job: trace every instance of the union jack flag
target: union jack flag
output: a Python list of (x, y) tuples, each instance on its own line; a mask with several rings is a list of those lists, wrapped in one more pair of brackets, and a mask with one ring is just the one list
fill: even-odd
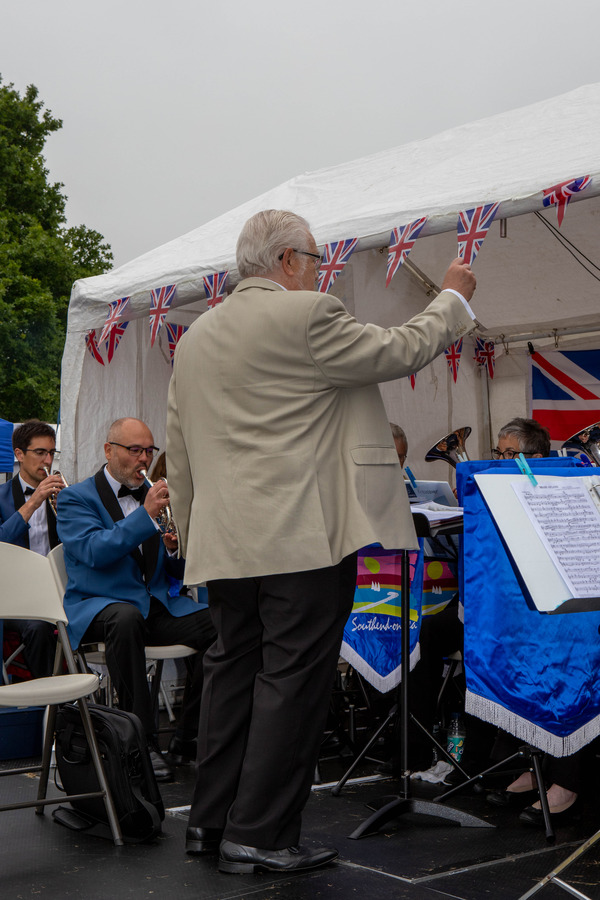
[(462, 350), (463, 338), (455, 342), (444, 351), (448, 364), (453, 376), (454, 383), (456, 384)]
[(495, 354), (495, 346), (493, 341), (488, 341), (481, 338), (477, 337), (476, 342), (474, 359), (476, 364), (486, 368), (490, 378), (494, 378)]
[(475, 208), (459, 212), (457, 225), (458, 247), (458, 254), (469, 266), (473, 262), (481, 247), (500, 204), (492, 203)]
[(580, 178), (566, 182), (560, 183), (550, 188), (544, 190), (543, 206), (547, 208), (556, 205), (557, 209), (557, 214), (558, 226), (561, 227), (567, 206), (572, 196), (588, 187), (592, 180), (590, 176), (585, 176)]
[(405, 260), (409, 254), (428, 217), (422, 217), (407, 225), (401, 226), (393, 229), (391, 233), (388, 255), (386, 285), (388, 287), (394, 275), (399, 267)]
[(543, 353), (535, 352), (531, 355), (531, 417), (549, 430), (553, 449), (559, 449), (567, 439), (600, 420), (600, 350), (590, 350), (563, 352), (551, 350)]
[(324, 293), (328, 292), (341, 272), (355, 248), (358, 240), (357, 238), (352, 238), (326, 244), (323, 253), (323, 258), (318, 277), (318, 290)]
[(415, 388), (417, 373), (414, 373), (409, 376), (411, 387), (414, 391)]
[(176, 285), (168, 285), (160, 288), (151, 290), (151, 304), (149, 317), (151, 340), (151, 346), (152, 348), (168, 312), (176, 289)]
[(203, 278), (204, 287), (207, 300), (207, 304), (209, 308), (213, 308), (218, 304), (222, 302), (225, 296), (225, 287), (228, 275), (228, 270), (223, 272), (211, 274)]
[(106, 346), (108, 363), (110, 364), (126, 328), (129, 323), (128, 321), (124, 322), (119, 322), (112, 327), (110, 331), (106, 342)]
[(86, 333), (85, 340), (86, 346), (93, 358), (100, 364), (104, 366), (104, 361), (101, 355), (96, 338), (96, 329), (91, 329)]
[(166, 323), (169, 351), (171, 362), (172, 365), (173, 363), (176, 347), (180, 339), (189, 327), (172, 323)]
[(109, 312), (99, 338), (99, 344), (103, 343), (108, 337), (109, 334), (112, 329), (120, 319), (129, 301), (130, 297), (124, 297), (114, 301), (109, 304)]

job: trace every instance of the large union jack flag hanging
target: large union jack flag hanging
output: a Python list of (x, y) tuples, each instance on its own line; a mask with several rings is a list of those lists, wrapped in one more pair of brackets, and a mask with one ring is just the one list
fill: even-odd
[(553, 449), (558, 450), (566, 440), (600, 419), (600, 350), (590, 350), (563, 352), (551, 350), (543, 353), (535, 352), (531, 355), (531, 417), (549, 430)]
[(477, 365), (486, 368), (490, 378), (494, 378), (495, 356), (495, 346), (493, 341), (488, 341), (478, 337), (474, 340), (476, 340), (474, 360)]
[(328, 292), (343, 269), (349, 258), (356, 247), (358, 239), (356, 237), (329, 243), (324, 246), (323, 259), (319, 270), (318, 281), (318, 290), (324, 293)]
[(91, 329), (86, 333), (85, 340), (86, 346), (93, 358), (100, 364), (104, 366), (104, 361), (100, 353), (96, 336), (96, 329)]
[(185, 326), (172, 323), (167, 323), (166, 326), (171, 364), (173, 364), (174, 356), (177, 345), (180, 339), (187, 330), (188, 326)]
[(499, 207), (500, 203), (493, 203), (459, 212), (457, 226), (458, 248), (458, 256), (466, 261), (468, 265), (472, 264), (478, 253)]
[(572, 196), (588, 187), (592, 180), (590, 176), (585, 176), (580, 178), (566, 182), (560, 183), (550, 188), (544, 190), (543, 206), (548, 208), (555, 205), (557, 208), (557, 214), (558, 226), (561, 227), (567, 206)]
[(428, 217), (423, 217), (416, 220), (410, 224), (394, 228), (391, 233), (388, 255), (386, 285), (387, 288), (399, 267), (405, 260), (408, 256)]
[(111, 363), (115, 352), (118, 346), (126, 328), (129, 322), (119, 322), (114, 325), (113, 326), (110, 331), (106, 342), (107, 358), (109, 364)]
[(444, 350), (448, 364), (453, 376), (454, 383), (456, 384), (462, 350), (463, 338), (455, 342), (449, 347)]
[(163, 324), (170, 307), (176, 289), (176, 285), (168, 285), (160, 288), (151, 290), (151, 304), (149, 316), (151, 340), (152, 347)]
[(223, 272), (211, 274), (203, 277), (203, 281), (208, 307), (213, 308), (218, 304), (222, 302), (225, 296), (226, 283), (228, 275), (228, 270)]
[(110, 332), (119, 321), (129, 301), (130, 297), (124, 297), (114, 301), (109, 304), (109, 312), (99, 338), (99, 344), (103, 343), (108, 337)]

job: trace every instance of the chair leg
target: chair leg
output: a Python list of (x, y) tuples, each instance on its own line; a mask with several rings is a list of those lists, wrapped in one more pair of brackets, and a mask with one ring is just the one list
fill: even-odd
[[(46, 799), (53, 745), (54, 744), (57, 707), (53, 705), (47, 708), (46, 724), (45, 729), (40, 778), (38, 788), (37, 800), (42, 800)], [(44, 815), (44, 806), (40, 805), (34, 809), (37, 815)]]
[(151, 703), (155, 722), (156, 730), (158, 730), (159, 708), (159, 704), (158, 702), (164, 661), (161, 659), (155, 661), (155, 670), (151, 682)]
[(113, 839), (115, 845), (120, 846), (124, 843), (112, 796), (104, 771), (88, 706), (84, 699), (79, 699), (77, 703), (96, 772), (100, 788), (104, 794), (103, 798)]

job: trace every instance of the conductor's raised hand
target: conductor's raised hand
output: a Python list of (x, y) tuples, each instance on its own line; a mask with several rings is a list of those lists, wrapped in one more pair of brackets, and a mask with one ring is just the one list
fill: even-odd
[(476, 285), (476, 279), (469, 266), (462, 258), (458, 257), (452, 261), (447, 271), (442, 284), (442, 290), (451, 289), (457, 291), (469, 302), (475, 291)]

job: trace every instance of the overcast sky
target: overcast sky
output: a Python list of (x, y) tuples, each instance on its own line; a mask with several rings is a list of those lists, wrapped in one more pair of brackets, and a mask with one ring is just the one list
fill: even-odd
[(64, 124), (45, 146), (51, 179), (64, 182), (69, 225), (82, 223), (101, 232), (112, 246), (117, 266), (195, 228), (297, 174), (333, 165), (431, 135), (448, 128), (557, 95), (600, 79), (598, 40), (600, 13), (599, 0), (461, 0), (419, 0), (413, 4), (394, 0), (304, 0), (300, 2), (224, 0), (0, 0), (0, 74), (22, 92), (29, 82), (36, 85), (47, 108)]

